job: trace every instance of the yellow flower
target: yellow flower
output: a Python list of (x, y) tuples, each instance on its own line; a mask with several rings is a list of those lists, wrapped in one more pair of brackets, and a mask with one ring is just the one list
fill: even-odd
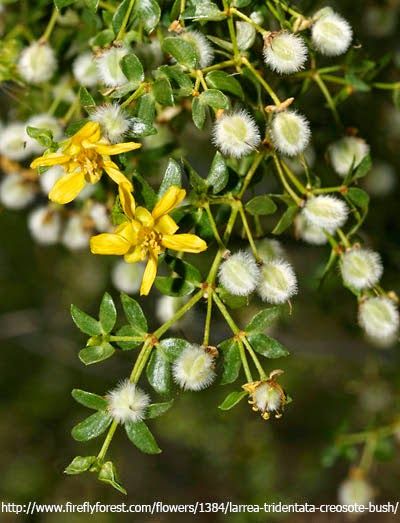
[(90, 243), (91, 250), (93, 254), (124, 255), (125, 262), (132, 263), (148, 259), (140, 291), (140, 295), (148, 295), (156, 277), (159, 254), (168, 249), (192, 253), (198, 253), (204, 251), (207, 247), (206, 242), (194, 234), (175, 234), (179, 227), (169, 214), (185, 197), (186, 191), (175, 186), (170, 187), (157, 203), (151, 213), (144, 207), (135, 207), (135, 202), (131, 193), (130, 188), (127, 184), (120, 184), (120, 191), (121, 204), (128, 219), (117, 227), (114, 233), (105, 233), (92, 237)]
[(131, 183), (120, 171), (117, 165), (110, 159), (110, 155), (115, 155), (139, 148), (141, 144), (130, 142), (111, 145), (107, 143), (102, 139), (100, 126), (98, 122), (88, 122), (75, 134), (69, 139), (64, 142), (58, 152), (46, 154), (34, 160), (31, 164), (31, 168), (44, 167), (56, 165), (62, 165), (66, 174), (56, 182), (49, 194), (50, 200), (60, 204), (65, 204), (70, 202), (80, 193), (87, 183), (95, 184), (99, 181), (104, 170), (116, 184), (126, 183), (132, 188)]

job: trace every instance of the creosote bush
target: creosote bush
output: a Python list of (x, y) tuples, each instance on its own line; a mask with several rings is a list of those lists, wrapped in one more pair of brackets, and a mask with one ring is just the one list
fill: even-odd
[[(264, 331), (281, 317), (290, 313), (301, 284), (277, 237), (294, 234), (295, 238), (326, 250), (327, 260), (321, 279), (334, 272), (354, 297), (354, 320), (369, 338), (387, 346), (397, 341), (399, 322), (396, 293), (380, 284), (384, 271), (379, 254), (364, 243), (360, 230), (368, 214), (369, 195), (359, 184), (371, 169), (370, 148), (352, 121), (343, 126), (340, 104), (359, 91), (378, 89), (392, 92), (398, 104), (399, 84), (378, 82), (382, 67), (367, 58), (357, 40), (357, 30), (330, 7), (302, 14), (283, 0), (164, 1), (148, 0), (54, 0), (52, 13), (40, 6), (37, 21), (26, 27), (14, 24), (18, 15), (11, 2), (5, 5), (0, 80), (13, 84), (20, 94), (0, 129), (1, 170), (0, 199), (5, 207), (18, 210), (30, 207), (27, 225), (34, 239), (44, 247), (60, 242), (70, 250), (89, 249), (93, 254), (119, 256), (111, 277), (121, 293), (121, 318), (111, 294), (105, 293), (96, 319), (72, 304), (72, 320), (88, 338), (78, 357), (84, 365), (101, 364), (124, 351), (132, 351), (132, 369), (107, 391), (72, 390), (74, 400), (94, 412), (71, 430), (75, 440), (84, 442), (105, 435), (97, 455), (76, 456), (64, 471), (68, 474), (91, 473), (125, 494), (110, 456), (114, 434), (121, 429), (140, 451), (154, 455), (161, 451), (149, 427), (152, 419), (165, 414), (172, 406), (177, 389), (199, 391), (216, 383), (231, 387), (219, 409), (229, 410), (245, 399), (263, 419), (280, 418), (291, 401), (282, 384), (283, 364), (290, 351)], [(326, 149), (326, 160), (336, 173), (337, 185), (325, 185), (325, 173), (313, 167), (314, 128), (318, 123), (303, 111), (302, 96), (313, 88), (320, 91), (320, 112), (329, 111), (337, 139)], [(168, 133), (182, 133), (192, 125), (216, 148), (205, 177), (196, 170), (176, 141), (162, 141)], [(340, 488), (340, 500), (372, 498), (372, 490), (367, 481), (368, 465), (364, 459)], [(201, 303), (206, 311), (202, 339), (190, 340), (177, 336), (176, 324)], [(163, 295), (159, 327), (152, 331), (140, 304), (155, 288)], [(242, 329), (235, 320), (233, 310), (246, 308), (252, 299), (261, 308)], [(213, 318), (218, 312), (232, 333), (222, 341), (213, 336)], [(348, 442), (364, 443), (366, 438), (350, 436), (338, 445), (338, 456)], [(261, 189), (264, 181), (274, 177), (276, 191)], [(375, 434), (393, 435), (398, 429), (398, 422)], [(141, 300), (132, 298), (139, 291)]]

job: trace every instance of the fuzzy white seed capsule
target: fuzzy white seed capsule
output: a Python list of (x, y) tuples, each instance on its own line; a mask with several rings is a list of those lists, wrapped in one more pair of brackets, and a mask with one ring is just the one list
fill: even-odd
[(338, 174), (343, 177), (347, 175), (352, 168), (356, 168), (361, 162), (363, 158), (369, 154), (370, 147), (363, 139), (356, 137), (349, 136), (343, 138), (329, 146), (328, 153), (333, 167)]
[(12, 173), (3, 178), (0, 183), (0, 201), (7, 209), (19, 210), (24, 208), (30, 204), (34, 200), (36, 192), (34, 184), (27, 180), (25, 180), (17, 173)]
[(273, 34), (265, 39), (265, 44), (263, 53), (265, 62), (271, 69), (281, 74), (287, 74), (296, 72), (304, 68), (304, 65), (307, 59), (307, 48), (302, 37), (285, 31), (283, 31), (275, 35)]
[(24, 123), (15, 122), (4, 127), (0, 132), (0, 154), (12, 160), (20, 161), (25, 159), (32, 154), (32, 142), (27, 143), (27, 137)]
[(20, 75), (26, 82), (33, 84), (38, 84), (50, 80), (54, 73), (57, 67), (57, 63), (54, 51), (47, 43), (34, 42), (28, 47), (23, 50), (19, 58), (17, 67)]
[(84, 221), (80, 214), (75, 214), (68, 219), (67, 223), (63, 232), (61, 240), (62, 244), (70, 250), (81, 250), (87, 247), (89, 243), (89, 231), (85, 228)]
[(209, 386), (215, 378), (214, 365), (214, 359), (204, 348), (197, 345), (192, 345), (182, 351), (182, 352), (175, 361), (173, 367), (173, 374), (175, 382), (183, 389), (197, 391), (205, 388)]
[(373, 165), (372, 171), (366, 176), (364, 183), (365, 188), (372, 196), (379, 197), (388, 196), (396, 185), (397, 180), (395, 168), (390, 164), (383, 162), (378, 162)]
[(306, 218), (303, 211), (296, 216), (295, 223), (296, 236), (301, 238), (304, 241), (312, 245), (322, 245), (326, 244), (328, 240), (322, 228), (312, 224)]
[(258, 128), (253, 118), (246, 112), (242, 110), (222, 115), (214, 124), (213, 135), (213, 142), (221, 151), (225, 155), (240, 158), (253, 152), (259, 144), (261, 139)]
[[(58, 141), (62, 135), (62, 130), (60, 125), (57, 119), (51, 115), (43, 113), (31, 117), (26, 123), (26, 127), (33, 127), (39, 129), (45, 129), (51, 131), (54, 141)], [(34, 138), (31, 138), (26, 132), (26, 143), (27, 147), (31, 149), (33, 153), (39, 153), (44, 151), (45, 147), (41, 146)]]
[(329, 232), (333, 232), (340, 227), (346, 222), (348, 214), (348, 208), (342, 200), (330, 195), (321, 195), (308, 199), (303, 209), (302, 213), (310, 224), (321, 228)]
[(361, 326), (371, 338), (379, 339), (392, 338), (397, 332), (399, 325), (399, 313), (394, 303), (389, 298), (383, 297), (370, 297), (360, 304), (358, 318)]
[(92, 53), (87, 52), (77, 56), (72, 65), (72, 69), (74, 77), (78, 81), (80, 85), (87, 87), (93, 87), (97, 84), (99, 79), (98, 75), (98, 71), (95, 59)]
[(60, 237), (61, 225), (61, 219), (59, 214), (46, 206), (41, 206), (32, 211), (28, 218), (28, 226), (32, 236), (39, 244), (46, 245), (51, 245), (57, 243)]
[(255, 290), (260, 278), (260, 270), (254, 258), (249, 252), (239, 251), (231, 256), (221, 264), (219, 271), (219, 278), (221, 283), (231, 294), (241, 296), (246, 296), (250, 294)]
[(350, 477), (343, 482), (339, 487), (338, 492), (338, 500), (341, 505), (356, 505), (354, 504), (365, 506), (369, 504), (369, 502), (373, 500), (374, 496), (374, 488), (362, 477)]
[(114, 104), (106, 104), (97, 108), (90, 116), (90, 119), (99, 123), (102, 129), (104, 137), (105, 135), (111, 143), (116, 143), (120, 141), (128, 131), (130, 127), (130, 121), (125, 111), (117, 104), (113, 103)]
[(286, 254), (285, 251), (280, 242), (274, 239), (270, 239), (264, 238), (264, 239), (256, 241), (257, 252), (261, 260), (266, 263), (270, 260), (278, 258), (285, 258)]
[(122, 70), (120, 64), (121, 59), (129, 53), (129, 50), (123, 46), (121, 47), (112, 47), (109, 49), (103, 51), (101, 55), (96, 58), (96, 62), (99, 76), (104, 84), (109, 87), (119, 87), (125, 84), (128, 80)]
[(110, 413), (114, 420), (122, 424), (129, 422), (137, 422), (142, 420), (145, 416), (147, 408), (150, 402), (149, 396), (134, 384), (125, 379), (114, 389), (108, 393), (107, 398)]
[(214, 52), (211, 45), (209, 41), (202, 33), (198, 31), (193, 31), (192, 30), (181, 33), (179, 37), (193, 45), (196, 50), (198, 59), (198, 65), (201, 69), (207, 67), (212, 64), (214, 57)]
[(352, 40), (352, 29), (348, 22), (335, 12), (322, 10), (313, 16), (316, 20), (312, 27), (312, 40), (315, 47), (320, 53), (329, 56), (337, 56), (346, 52), (350, 45)]
[(286, 110), (275, 115), (272, 122), (272, 127), (271, 131), (273, 143), (276, 149), (285, 155), (292, 156), (296, 155), (304, 151), (309, 142), (311, 133), (309, 123), (305, 117), (299, 114), (294, 111)]
[(135, 294), (139, 291), (143, 274), (144, 273), (145, 265), (139, 262), (134, 264), (126, 263), (123, 259), (115, 264), (112, 270), (111, 276), (114, 287), (118, 290), (130, 294)]
[(340, 261), (340, 268), (344, 284), (359, 290), (370, 288), (376, 284), (382, 276), (383, 268), (379, 254), (368, 249), (362, 248), (358, 249), (354, 248), (343, 254)]
[(282, 406), (282, 393), (280, 388), (275, 386), (271, 384), (266, 381), (257, 386), (254, 391), (252, 395), (252, 399), (255, 405), (259, 411), (264, 412), (279, 412)]
[(51, 167), (44, 172), (39, 176), (39, 182), (42, 190), (44, 194), (48, 195), (51, 190), (55, 184), (61, 177), (65, 175), (65, 170), (60, 166), (56, 165)]
[(270, 303), (277, 304), (283, 303), (297, 293), (297, 279), (292, 267), (287, 261), (280, 259), (273, 259), (263, 264), (261, 271), (261, 277), (258, 285), (257, 290), (262, 300)]

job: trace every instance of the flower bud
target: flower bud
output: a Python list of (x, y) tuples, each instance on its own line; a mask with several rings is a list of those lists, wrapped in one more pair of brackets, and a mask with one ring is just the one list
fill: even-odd
[(51, 190), (55, 184), (61, 177), (65, 175), (65, 171), (62, 166), (56, 165), (49, 168), (39, 176), (39, 182), (42, 190), (44, 194), (48, 195)]
[(120, 64), (121, 59), (129, 53), (129, 49), (124, 46), (114, 46), (108, 49), (103, 50), (101, 54), (96, 58), (96, 62), (99, 76), (104, 84), (109, 87), (119, 87), (128, 82), (128, 80), (122, 70)]
[(314, 15), (315, 22), (312, 27), (312, 40), (315, 47), (320, 53), (329, 56), (337, 56), (346, 52), (350, 45), (352, 40), (352, 31), (351, 27), (347, 21), (339, 15), (331, 10), (322, 9)]
[(245, 384), (242, 388), (250, 395), (249, 403), (252, 407), (254, 411), (259, 411), (264, 420), (268, 420), (273, 413), (276, 418), (281, 418), (283, 410), (287, 401), (286, 395), (281, 386), (277, 383), (275, 378), (284, 372), (280, 370), (271, 371), (269, 378), (263, 381), (258, 381)]
[[(32, 127), (40, 129), (45, 129), (51, 131), (54, 141), (58, 141), (62, 135), (62, 130), (60, 125), (57, 119), (51, 115), (43, 113), (31, 117), (26, 123), (26, 127)], [(26, 146), (34, 153), (39, 153), (43, 152), (46, 148), (41, 145), (33, 138), (31, 138), (26, 132)]]
[(114, 389), (107, 394), (107, 399), (110, 413), (113, 419), (119, 423), (123, 424), (127, 422), (137, 422), (142, 420), (145, 416), (147, 408), (150, 402), (149, 396), (134, 384), (128, 380), (124, 380)]
[(264, 238), (255, 242), (258, 254), (261, 260), (265, 263), (273, 259), (278, 258), (284, 258), (286, 255), (284, 249), (279, 241), (274, 239), (270, 239)]
[(98, 82), (98, 70), (96, 66), (96, 62), (94, 57), (91, 52), (87, 52), (77, 56), (72, 65), (73, 75), (80, 85), (87, 87), (94, 87)]
[(355, 168), (360, 164), (363, 158), (369, 154), (369, 146), (363, 139), (351, 136), (347, 136), (332, 144), (328, 149), (329, 157), (334, 169), (340, 176), (344, 177), (349, 173), (350, 169)]
[(241, 110), (222, 115), (215, 123), (213, 131), (213, 139), (214, 143), (221, 151), (225, 155), (240, 158), (253, 152), (260, 142), (260, 134), (254, 119), (246, 112)]
[(20, 76), (27, 82), (33, 84), (38, 84), (50, 80), (54, 73), (57, 67), (57, 63), (54, 50), (46, 43), (33, 42), (30, 46), (24, 49), (21, 53), (17, 66)]
[(253, 256), (248, 252), (244, 251), (240, 251), (230, 256), (220, 265), (219, 274), (219, 279), (224, 288), (234, 295), (241, 296), (246, 296), (252, 293), (255, 289), (259, 281), (260, 275), (260, 270)]
[(144, 263), (139, 262), (134, 264), (126, 263), (123, 259), (114, 265), (112, 271), (111, 276), (114, 287), (118, 290), (130, 294), (135, 294), (139, 291), (145, 267)]
[(368, 249), (362, 248), (353, 248), (342, 255), (340, 262), (340, 268), (344, 284), (359, 290), (370, 288), (374, 286), (379, 280), (383, 272), (383, 268), (379, 254)]
[(292, 267), (287, 261), (280, 259), (272, 259), (262, 265), (261, 270), (261, 277), (257, 289), (258, 293), (263, 301), (275, 304), (283, 303), (297, 293), (297, 279)]
[(203, 68), (207, 67), (212, 64), (214, 57), (214, 52), (210, 43), (208, 39), (199, 31), (189, 30), (190, 31), (185, 31), (180, 34), (179, 37), (193, 45), (196, 50), (198, 59), (198, 67)]
[(27, 143), (27, 137), (24, 123), (15, 122), (4, 127), (0, 132), (0, 154), (12, 160), (20, 161), (25, 159), (32, 154), (32, 142)]
[(320, 195), (309, 199), (308, 199), (303, 209), (302, 213), (306, 219), (310, 224), (321, 228), (331, 233), (341, 226), (346, 222), (348, 214), (348, 208), (342, 200), (330, 195)]
[(350, 474), (350, 477), (341, 483), (338, 490), (338, 500), (341, 505), (356, 505), (354, 504), (365, 506), (369, 504), (369, 502), (373, 500), (374, 496), (374, 489), (364, 478), (362, 471), (358, 469), (354, 469)]
[(358, 317), (360, 325), (371, 338), (378, 339), (392, 338), (397, 332), (399, 325), (399, 313), (393, 301), (386, 297), (372, 297), (368, 298), (360, 304)]
[(272, 33), (265, 38), (265, 44), (263, 53), (265, 62), (273, 70), (281, 74), (287, 74), (297, 72), (303, 68), (307, 58), (307, 48), (303, 39), (301, 36), (290, 33), (286, 31), (276, 33)]
[(64, 246), (71, 250), (81, 250), (85, 248), (89, 245), (89, 233), (85, 226), (83, 217), (79, 214), (75, 214), (68, 219), (62, 235), (61, 241)]
[(197, 345), (192, 345), (182, 351), (182, 352), (175, 361), (173, 367), (173, 374), (175, 382), (183, 389), (197, 391), (207, 387), (211, 384), (215, 377), (214, 366), (214, 358), (206, 349)]
[(130, 127), (130, 122), (126, 112), (116, 103), (111, 104), (106, 104), (97, 108), (90, 116), (90, 119), (99, 123), (103, 132), (103, 135), (112, 143), (116, 143), (120, 141), (128, 131)]
[(39, 244), (46, 245), (51, 245), (57, 243), (59, 239), (61, 228), (61, 219), (59, 214), (46, 206), (41, 206), (31, 212), (28, 218), (28, 226), (32, 236)]
[(276, 113), (273, 119), (271, 132), (272, 136), (272, 140), (275, 148), (283, 154), (290, 156), (296, 155), (304, 151), (309, 142), (311, 133), (310, 130), (309, 123), (305, 117), (293, 111), (287, 110), (285, 111)]
[(322, 228), (318, 226), (314, 225), (308, 221), (303, 212), (301, 212), (296, 216), (294, 224), (295, 226), (296, 236), (301, 238), (304, 241), (312, 245), (322, 245), (326, 244), (328, 240)]
[(0, 183), (0, 201), (7, 209), (19, 210), (24, 208), (30, 204), (34, 200), (36, 192), (35, 185), (31, 182), (23, 178), (17, 173), (11, 173), (3, 178)]

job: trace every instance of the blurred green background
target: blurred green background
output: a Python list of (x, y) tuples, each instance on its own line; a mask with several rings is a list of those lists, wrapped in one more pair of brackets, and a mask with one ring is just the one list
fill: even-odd
[[(25, 214), (2, 210), (0, 217), (0, 337), (1, 343), (0, 498), (18, 503), (33, 500), (43, 503), (98, 501), (106, 503), (148, 503), (158, 500), (168, 503), (229, 500), (237, 503), (292, 502), (336, 502), (337, 487), (347, 474), (350, 463), (344, 459), (327, 468), (326, 454), (338, 431), (356, 431), (393, 421), (399, 410), (400, 360), (398, 346), (383, 350), (369, 345), (356, 326), (356, 303), (334, 273), (319, 292), (316, 287), (317, 275), (327, 257), (327, 249), (306, 246), (287, 235), (283, 240), (300, 280), (300, 294), (294, 301), (293, 315), (276, 328), (273, 334), (291, 350), (292, 356), (274, 365), (286, 370), (281, 383), (294, 399), (281, 420), (264, 421), (244, 402), (228, 413), (216, 409), (231, 388), (216, 384), (204, 392), (178, 394), (173, 409), (151, 425), (164, 453), (154, 457), (142, 455), (119, 433), (110, 450), (128, 493), (127, 499), (87, 474), (68, 478), (61, 471), (76, 454), (96, 454), (99, 441), (79, 445), (71, 439), (70, 428), (88, 413), (69, 396), (72, 387), (104, 393), (129, 371), (132, 356), (129, 352), (99, 365), (84, 368), (76, 356), (86, 339), (73, 326), (68, 310), (72, 302), (88, 312), (96, 313), (102, 293), (111, 287), (109, 272), (111, 261), (85, 253), (72, 253), (60, 247), (43, 248), (35, 244), (28, 234)], [(400, 118), (391, 101), (390, 92), (359, 93), (340, 106), (345, 124), (356, 128), (371, 146), (373, 159), (385, 160), (399, 172)], [(367, 56), (379, 57), (390, 51), (395, 61), (379, 77), (384, 81), (399, 80), (400, 46), (398, 29), (399, 1), (373, 2), (340, 0), (334, 4), (351, 22)], [(384, 197), (373, 197), (370, 214), (361, 234), (383, 257), (385, 265), (384, 288), (399, 290), (400, 246), (398, 209), (399, 183)], [(370, 478), (380, 502), (398, 498), (400, 483), (400, 445), (390, 440), (380, 450)], [(314, 126), (318, 162), (324, 166), (325, 145), (334, 139), (330, 117), (317, 90), (313, 89), (302, 103)], [(190, 156), (201, 170), (203, 146), (208, 137), (187, 131), (180, 139), (184, 148), (199, 140)], [(89, 520), (89, 515), (42, 516), (35, 521), (72, 523)], [(229, 522), (274, 521), (274, 516), (230, 515)], [(199, 309), (191, 326), (182, 325), (182, 335), (194, 341), (193, 324), (198, 323), (199, 333), (204, 311)], [(216, 321), (211, 342), (217, 343), (226, 335)], [(120, 515), (96, 515), (96, 522), (110, 522), (122, 519)], [(343, 521), (342, 517), (308, 516), (307, 521)], [(395, 516), (370, 515), (362, 521), (393, 521)], [(153, 521), (176, 522), (176, 515), (154, 515)], [(222, 521), (228, 518), (211, 514), (200, 518), (205, 521)], [(288, 515), (287, 522), (306, 522), (302, 515)], [(22, 521), (21, 517), (3, 514), (1, 521)], [(146, 521), (146, 515), (134, 515), (129, 521)], [(152, 312), (154, 304), (145, 302), (145, 308)], [(3, 93), (3, 104), (11, 100)]]

